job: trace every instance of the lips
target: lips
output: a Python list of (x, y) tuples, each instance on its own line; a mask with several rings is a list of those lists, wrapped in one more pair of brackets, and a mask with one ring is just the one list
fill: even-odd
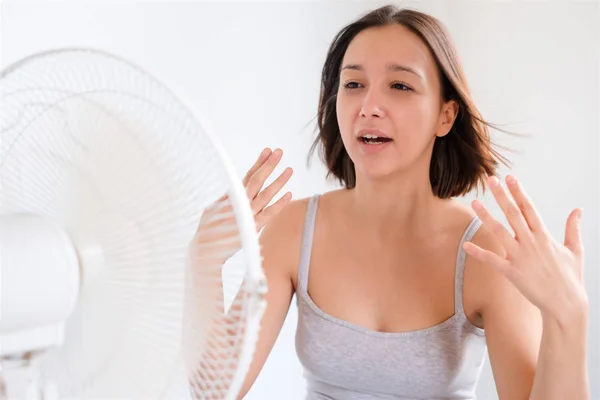
[(377, 142), (367, 142), (359, 139), (359, 147), (364, 154), (374, 155), (379, 153), (393, 145), (391, 139), (386, 142), (381, 141)]
[(393, 141), (387, 134), (382, 131), (378, 129), (370, 129), (366, 128), (358, 131), (357, 136), (358, 141), (364, 144), (382, 144), (387, 143)]
[(356, 135), (358, 140), (363, 140), (365, 137), (369, 139), (378, 139), (382, 141), (391, 141), (392, 139), (384, 132), (378, 129), (372, 128), (365, 128), (358, 131), (357, 135)]
[(369, 136), (369, 137), (364, 136), (357, 139), (362, 142), (369, 144), (369, 143), (376, 144), (391, 142), (393, 140), (389, 138), (377, 137), (373, 137)]

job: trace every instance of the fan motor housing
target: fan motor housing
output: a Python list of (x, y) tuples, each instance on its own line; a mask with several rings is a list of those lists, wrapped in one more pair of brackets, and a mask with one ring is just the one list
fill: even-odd
[(22, 352), (47, 348), (60, 345), (62, 341), (63, 323), (73, 310), (77, 301), (80, 283), (80, 270), (76, 251), (69, 237), (60, 226), (49, 218), (28, 214), (15, 214), (0, 217), (0, 356), (4, 357)]

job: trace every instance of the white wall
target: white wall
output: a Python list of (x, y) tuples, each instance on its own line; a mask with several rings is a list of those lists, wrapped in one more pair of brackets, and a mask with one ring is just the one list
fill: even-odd
[[(130, 3), (68, 2), (4, 2), (0, 41), (3, 66), (38, 50), (66, 46), (90, 46), (114, 52), (144, 66), (187, 99), (192, 107), (209, 116), (241, 175), (265, 146), (284, 148), (284, 166), (292, 166), (297, 173), (287, 187), (299, 198), (330, 189), (335, 185), (324, 181), (324, 169), (316, 160), (308, 170), (305, 159), (313, 136), (321, 67), (329, 42), (337, 30), (364, 11), (375, 7), (382, 2), (267, 2), (255, 3), (163, 2)], [(600, 398), (600, 350), (598, 342), (600, 318), (598, 251), (598, 171), (600, 19), (599, 2), (566, 2), (418, 1), (402, 3), (435, 14), (449, 27), (461, 54), (475, 98), (485, 117), (494, 122), (505, 124), (510, 129), (532, 134), (532, 138), (515, 141), (498, 134), (497, 139), (521, 151), (511, 156), (515, 170), (537, 205), (552, 233), (562, 241), (565, 221), (571, 208), (584, 207), (583, 232), (587, 255), (586, 281), (592, 305), (591, 310), (589, 363), (594, 398)], [(296, 358), (293, 341), (297, 314), (293, 304), (277, 344), (247, 399), (303, 399), (304, 385), (301, 368)], [(477, 391), (481, 399), (496, 399), (488, 364)], [(490, 196), (484, 201), (499, 215)]]

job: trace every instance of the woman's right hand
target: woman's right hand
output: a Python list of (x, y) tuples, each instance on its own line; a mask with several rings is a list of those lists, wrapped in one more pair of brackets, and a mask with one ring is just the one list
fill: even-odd
[[(229, 198), (226, 194), (206, 209), (202, 215), (199, 226), (192, 242), (192, 253), (201, 260), (212, 265), (216, 263), (221, 265), (241, 248), (237, 223)], [(292, 195), (290, 191), (286, 193), (272, 205), (268, 206), (271, 201), (289, 180), (294, 172), (288, 167), (270, 185), (263, 189), (264, 183), (272, 173), (279, 163), (283, 153), (281, 149), (272, 150), (265, 148), (254, 164), (246, 174), (243, 180), (243, 184), (246, 189), (255, 221), (255, 225), (258, 232), (291, 201)]]

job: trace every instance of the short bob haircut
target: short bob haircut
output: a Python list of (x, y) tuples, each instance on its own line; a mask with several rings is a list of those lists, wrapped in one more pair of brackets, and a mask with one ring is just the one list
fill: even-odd
[(433, 194), (441, 199), (464, 195), (481, 185), (484, 191), (487, 177), (495, 174), (499, 161), (508, 166), (508, 161), (492, 146), (488, 128), (493, 126), (484, 121), (474, 104), (470, 94), (465, 76), (454, 46), (444, 26), (436, 18), (418, 11), (387, 5), (372, 11), (346, 26), (337, 34), (329, 48), (321, 75), (321, 90), (318, 111), (318, 134), (310, 149), (309, 159), (317, 146), (321, 145), (320, 156), (328, 169), (327, 179), (333, 176), (348, 189), (352, 189), (356, 183), (354, 164), (345, 150), (337, 121), (336, 108), (336, 100), (342, 60), (350, 43), (359, 32), (372, 27), (381, 27), (392, 24), (400, 24), (416, 34), (429, 48), (436, 62), (440, 77), (442, 91), (441, 95), (445, 101), (452, 99), (457, 102), (459, 109), (454, 123), (448, 134), (442, 137), (436, 137), (433, 148), (429, 174)]

